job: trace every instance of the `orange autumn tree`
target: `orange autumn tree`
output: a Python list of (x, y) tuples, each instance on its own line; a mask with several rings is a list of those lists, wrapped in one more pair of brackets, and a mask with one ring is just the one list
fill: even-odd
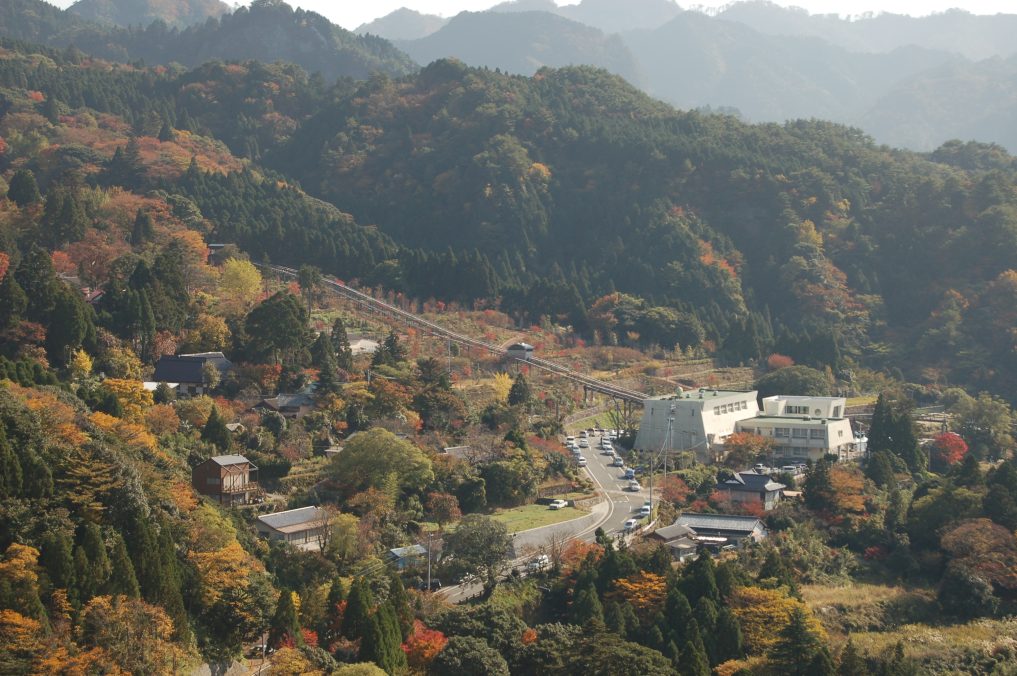
[(791, 597), (781, 590), (764, 589), (756, 587), (737, 587), (732, 592), (728, 603), (738, 620), (742, 630), (745, 648), (748, 653), (757, 655), (767, 653), (776, 642), (780, 632), (788, 623), (792, 612), (796, 607), (806, 611), (811, 629), (825, 640), (825, 633), (822, 627), (802, 601)]
[(645, 571), (641, 571), (635, 575), (615, 581), (615, 590), (613, 594), (619, 595), (632, 605), (640, 617), (649, 617), (662, 610), (666, 592), (666, 579), (662, 576)]
[(408, 664), (413, 671), (424, 672), (437, 655), (443, 650), (448, 641), (447, 637), (440, 631), (428, 628), (419, 620), (414, 620), (412, 633), (402, 645), (402, 649), (406, 655)]

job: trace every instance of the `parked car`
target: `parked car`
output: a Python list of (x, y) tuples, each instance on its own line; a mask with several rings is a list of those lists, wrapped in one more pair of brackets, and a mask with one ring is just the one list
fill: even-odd
[(536, 557), (527, 563), (526, 570), (529, 572), (536, 572), (546, 569), (550, 564), (550, 558), (545, 554), (541, 554)]
[(574, 436), (570, 435), (566, 437), (565, 442), (566, 445), (572, 445), (576, 443), (576, 440)]
[[(430, 585), (430, 591), (436, 591), (441, 589), (443, 585), (441, 581), (437, 579), (432, 579)], [(426, 580), (422, 580), (418, 588), (422, 591), (428, 591)]]
[(613, 446), (611, 442), (608, 438), (604, 437), (603, 439), (602, 437), (600, 444), (601, 448), (611, 449)]
[(629, 481), (626, 489), (633, 492), (637, 492), (641, 490), (641, 486), (638, 481), (633, 479)]
[(627, 532), (631, 531), (638, 527), (639, 523), (638, 519), (629, 519), (624, 522), (623, 530)]
[(769, 468), (765, 465), (761, 463), (758, 463), (753, 466), (753, 471), (759, 474), (769, 473)]
[(619, 456), (615, 456), (613, 461), (612, 466), (617, 467), (624, 467), (624, 460)]
[(650, 516), (651, 512), (651, 507), (647, 505), (642, 505), (639, 510), (639, 517), (642, 518)]
[(577, 463), (579, 467), (584, 467), (588, 465), (588, 462), (586, 458), (580, 455), (577, 459)]
[(781, 472), (784, 472), (792, 474), (797, 474), (797, 466), (793, 465), (786, 465), (781, 467)]
[(586, 438), (581, 438), (579, 441), (579, 447), (584, 449), (590, 447), (589, 442)]
[(556, 499), (549, 504), (549, 509), (554, 510), (559, 510), (564, 508), (568, 506), (567, 501), (560, 499)]
[(624, 471), (624, 479), (631, 480), (635, 479), (635, 469), (631, 468), (626, 468)]
[(579, 433), (580, 440), (581, 439), (587, 439), (589, 435), (587, 431), (582, 429)]

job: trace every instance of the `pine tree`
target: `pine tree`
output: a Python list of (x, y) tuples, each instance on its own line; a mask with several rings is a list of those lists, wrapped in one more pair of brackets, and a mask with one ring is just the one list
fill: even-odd
[(773, 548), (769, 552), (757, 576), (757, 581), (774, 580), (778, 586), (783, 586), (788, 588), (793, 596), (797, 594), (797, 588), (794, 578), (777, 549)]
[(509, 405), (514, 406), (520, 405), (525, 406), (529, 404), (532, 398), (532, 392), (527, 380), (523, 374), (519, 372), (516, 376), (508, 395), (508, 401)]
[(602, 606), (598, 597), (596, 589), (590, 585), (576, 592), (570, 614), (572, 623), (582, 626), (592, 628), (604, 626), (604, 615)]
[(406, 655), (401, 648), (403, 638), (401, 632), (398, 618), (390, 600), (380, 605), (375, 615), (383, 640), (381, 644), (382, 649), (380, 666), (388, 673), (393, 674), (405, 673), (407, 669)]
[(10, 328), (21, 320), (28, 306), (28, 298), (13, 274), (7, 274), (0, 283), (0, 329)]
[(373, 598), (367, 583), (363, 578), (358, 578), (352, 584), (347, 601), (347, 606), (343, 620), (342, 633), (348, 639), (353, 640), (363, 637), (368, 627), (371, 617), (371, 611), (374, 604)]
[(273, 617), (270, 623), (268, 645), (274, 648), (278, 648), (288, 640), (292, 641), (298, 646), (302, 646), (304, 642), (300, 623), (294, 598), (295, 592), (283, 590), (280, 594)]
[(163, 143), (173, 141), (175, 138), (175, 133), (169, 122), (164, 120), (158, 135), (158, 140)]
[(316, 394), (320, 395), (341, 393), (342, 387), (338, 380), (336, 360), (331, 343), (324, 334), (320, 334), (312, 348), (312, 361), (319, 371), (317, 383)]
[(190, 635), (189, 627), (181, 589), (182, 583), (179, 563), (177, 559), (177, 549), (167, 520), (163, 519), (161, 523), (158, 538), (158, 553), (160, 561), (161, 577), (158, 583), (157, 603), (162, 606), (174, 624), (174, 636), (179, 640), (186, 640)]
[(716, 663), (722, 663), (726, 661), (740, 659), (744, 656), (743, 637), (740, 624), (737, 618), (730, 608), (725, 606), (721, 610), (717, 618), (715, 638), (716, 658)]
[(223, 453), (230, 447), (232, 439), (231, 435), (218, 411), (218, 407), (213, 406), (210, 414), (201, 432), (201, 439), (212, 444)]
[(687, 569), (679, 584), (679, 588), (685, 595), (690, 605), (697, 604), (700, 598), (708, 598), (715, 603), (721, 601), (715, 578), (715, 565), (711, 556), (699, 556)]
[(334, 354), (336, 355), (336, 364), (337, 368), (350, 373), (353, 369), (353, 356), (345, 324), (341, 318), (337, 318), (332, 326), (331, 339)]
[(112, 572), (112, 568), (100, 530), (97, 524), (89, 522), (84, 526), (81, 537), (81, 543), (75, 550), (75, 568), (80, 590), (80, 600), (84, 603), (100, 593)]
[(23, 490), (23, 475), (22, 466), (12, 444), (8, 441), (4, 426), (0, 425), (0, 498), (7, 498), (20, 497)]
[(837, 673), (837, 669), (829, 652), (825, 647), (821, 647), (815, 654), (810, 661), (807, 667), (806, 672), (807, 676), (835, 676)]
[(705, 653), (701, 646), (697, 646), (693, 641), (687, 641), (681, 653), (680, 668), (680, 673), (684, 676), (710, 676), (711, 672), (709, 662)]
[(837, 670), (838, 676), (867, 676), (869, 671), (864, 659), (859, 654), (851, 637), (849, 636), (848, 641), (840, 657), (840, 663)]
[(41, 198), (34, 173), (30, 170), (24, 169), (19, 169), (13, 174), (8, 188), (7, 197), (21, 207), (38, 202)]
[(686, 596), (682, 593), (676, 583), (669, 583), (665, 600), (663, 616), (664, 627), (671, 639), (677, 645), (683, 645), (687, 639), (687, 626), (693, 616), (691, 607)]
[(392, 605), (399, 626), (400, 644), (409, 636), (413, 630), (414, 614), (409, 602), (409, 597), (399, 575), (391, 570), (390, 577), (388, 602)]
[(136, 216), (132, 228), (131, 239), (131, 243), (136, 246), (145, 242), (150, 241), (154, 234), (154, 226), (151, 216), (145, 210), (140, 209), (136, 212)]
[(788, 624), (779, 633), (779, 637), (770, 652), (769, 656), (770, 664), (781, 673), (790, 676), (808, 676), (810, 663), (817, 653), (824, 648), (817, 635), (810, 626), (805, 611), (800, 607), (796, 606), (791, 612)]
[(123, 538), (116, 534), (110, 559), (111, 573), (102, 589), (102, 594), (115, 595), (122, 595), (132, 598), (139, 598), (139, 586), (134, 567), (129, 556)]
[(71, 540), (65, 532), (60, 531), (50, 531), (43, 540), (40, 552), (39, 563), (45, 571), (53, 587), (66, 590), (70, 600), (76, 605), (79, 599), (73, 552)]

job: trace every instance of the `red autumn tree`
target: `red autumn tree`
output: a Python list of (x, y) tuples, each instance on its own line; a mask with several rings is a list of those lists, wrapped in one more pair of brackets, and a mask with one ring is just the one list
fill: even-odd
[(935, 436), (933, 440), (931, 458), (934, 468), (947, 469), (963, 460), (969, 450), (966, 442), (958, 434), (951, 432), (944, 432)]
[(768, 370), (773, 371), (792, 366), (796, 363), (794, 361), (791, 357), (775, 353), (768, 356), (767, 361)]
[(438, 492), (433, 492), (428, 495), (426, 506), (427, 513), (431, 516), (441, 529), (445, 524), (457, 521), (462, 517), (458, 499), (455, 495)]
[(681, 506), (685, 505), (692, 491), (687, 484), (681, 477), (674, 475), (669, 475), (662, 481), (661, 490), (661, 494), (664, 500), (677, 506)]
[(424, 672), (433, 659), (443, 650), (448, 640), (442, 632), (427, 627), (419, 620), (415, 620), (412, 633), (402, 645), (402, 649), (406, 655), (408, 664), (414, 672)]

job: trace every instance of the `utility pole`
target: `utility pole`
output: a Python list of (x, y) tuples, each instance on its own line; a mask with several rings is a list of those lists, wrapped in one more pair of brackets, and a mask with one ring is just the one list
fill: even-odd
[(427, 591), (430, 592), (431, 590), (431, 544), (433, 533), (429, 531), (428, 534), (427, 559)]

